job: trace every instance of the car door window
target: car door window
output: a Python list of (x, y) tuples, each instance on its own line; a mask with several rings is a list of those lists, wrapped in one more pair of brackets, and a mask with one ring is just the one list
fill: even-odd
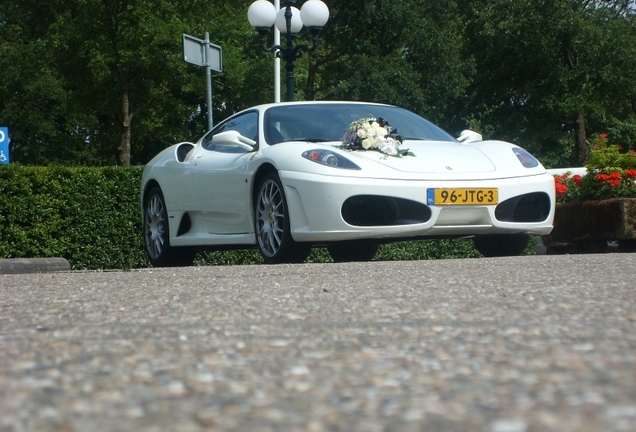
[(212, 137), (219, 133), (232, 130), (238, 132), (243, 136), (258, 142), (258, 115), (257, 111), (251, 111), (240, 115), (232, 117), (223, 122), (217, 126), (205, 136), (202, 142), (202, 147), (209, 150), (226, 153), (243, 153), (247, 151), (239, 147), (215, 146), (212, 141)]

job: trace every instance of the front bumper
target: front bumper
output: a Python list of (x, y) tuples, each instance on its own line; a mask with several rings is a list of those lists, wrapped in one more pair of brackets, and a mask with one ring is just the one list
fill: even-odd
[[(372, 238), (383, 239), (419, 237), (468, 236), (486, 234), (506, 234), (523, 233), (537, 235), (546, 235), (552, 230), (555, 197), (553, 177), (548, 174), (502, 179), (459, 181), (395, 180), (328, 176), (280, 170), (279, 175), (284, 186), (289, 210), (291, 229), (294, 240), (301, 242), (322, 242)], [(355, 226), (347, 223), (342, 214), (342, 207), (346, 200), (352, 197), (368, 195), (383, 196), (412, 201), (423, 205), (427, 205), (427, 188), (498, 188), (499, 203), (518, 196), (540, 192), (549, 196), (549, 210), (546, 218), (539, 222), (509, 222), (497, 219), (495, 215), (496, 205), (444, 206), (429, 205), (430, 217), (425, 222), (393, 225), (371, 226)]]

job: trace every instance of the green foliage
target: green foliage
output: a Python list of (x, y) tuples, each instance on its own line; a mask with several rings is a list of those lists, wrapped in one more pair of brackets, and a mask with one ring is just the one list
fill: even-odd
[(481, 255), (473, 246), (472, 240), (426, 240), (424, 241), (402, 242), (386, 244), (381, 247), (376, 256), (375, 260), (385, 260), (389, 261), (404, 260), (439, 259), (459, 258), (480, 257)]
[(607, 134), (599, 134), (595, 140), (590, 151), (589, 159), (584, 166), (590, 171), (603, 170), (622, 169), (624, 170), (636, 168), (636, 151), (632, 150), (627, 151), (623, 151), (622, 146), (617, 144), (610, 144)]
[(554, 175), (556, 194), (556, 202), (559, 203), (575, 202), (581, 200), (581, 192), (582, 176), (578, 174), (574, 175), (570, 172), (567, 172), (561, 175)]
[(586, 200), (600, 200), (612, 198), (636, 198), (636, 151), (632, 149), (626, 152), (622, 150), (622, 146), (609, 143), (607, 134), (598, 134), (591, 148), (589, 158), (585, 165), (588, 174), (584, 176), (576, 175), (570, 177), (570, 173), (566, 173), (561, 176), (555, 176), (557, 199), (558, 203), (574, 202)]
[(581, 181), (579, 200), (600, 200), (612, 198), (636, 198), (636, 169), (625, 170), (620, 168), (613, 168), (606, 170), (602, 170), (593, 174), (584, 176)]
[(476, 71), (465, 98), (461, 99), (462, 109), (458, 119), (477, 117), (482, 125), (492, 127), (497, 135), (487, 135), (517, 143), (534, 153), (548, 166), (579, 166), (578, 152), (574, 149), (576, 121), (581, 114), (589, 130), (605, 130), (620, 131), (624, 145), (633, 148), (636, 144), (636, 134), (629, 132), (636, 123), (634, 108), (636, 92), (632, 79), (636, 54), (636, 35), (634, 31), (634, 10), (617, 3), (601, 2), (581, 2), (577, 0), (465, 0), (466, 23), (465, 52), (476, 60)]
[(607, 134), (599, 134), (591, 148), (589, 158), (585, 165), (589, 174), (582, 178), (578, 190), (580, 200), (592, 199), (597, 200), (612, 198), (636, 198), (636, 151), (632, 149), (626, 152), (622, 150), (622, 145), (610, 144)]
[[(58, 166), (44, 167), (29, 167), (13, 164), (0, 166), (0, 259), (16, 258), (62, 257), (69, 260), (73, 269), (130, 269), (150, 266), (144, 251), (139, 200), (139, 187), (142, 170), (138, 167), (76, 168)], [(429, 240), (383, 244), (374, 260), (415, 260), (479, 257), (470, 240)], [(263, 264), (262, 258), (256, 249), (199, 252), (194, 265), (240, 265)], [(325, 247), (312, 248), (307, 263), (333, 262)]]
[(194, 265), (244, 265), (263, 264), (263, 260), (259, 252), (255, 249), (246, 249), (244, 250), (212, 251), (210, 252), (199, 252), (195, 258)]
[[(381, 245), (373, 261), (395, 261), (418, 260), (473, 258), (483, 257), (474, 247), (472, 240), (464, 239), (443, 239), (439, 240), (424, 240), (389, 243)], [(253, 250), (241, 250), (206, 252), (200, 252), (195, 260), (195, 265), (247, 265), (262, 264), (263, 260), (258, 251)], [(319, 247), (313, 248), (306, 262), (311, 263), (328, 263), (333, 261), (326, 248)], [(535, 253), (537, 241), (533, 238), (523, 255), (531, 255)]]
[(335, 0), (329, 2), (330, 19), (321, 36), (321, 48), (306, 59), (300, 66), (307, 69), (307, 77), (304, 93), (304, 99), (360, 100), (395, 104), (415, 111), (434, 121), (444, 122), (453, 99), (462, 96), (469, 82), (474, 63), (471, 57), (462, 55), (463, 39), (459, 10), (456, 2), (403, 1), (383, 0), (371, 2), (361, 0), (353, 1)]
[(141, 168), (115, 168), (24, 167), (16, 164), (6, 166), (0, 166), (0, 258), (43, 257), (63, 257), (68, 259), (74, 269), (123, 269), (148, 265), (143, 250), (143, 240), (141, 235), (140, 209), (138, 200)]
[[(582, 2), (578, 0), (458, 0), (439, 2), (420, 0), (329, 0), (330, 19), (321, 34), (319, 49), (296, 60), (296, 99), (367, 100), (401, 105), (430, 119), (455, 134), (470, 126), (487, 137), (515, 142), (533, 152), (547, 166), (572, 166), (578, 162), (574, 131), (578, 115), (582, 115), (589, 130), (609, 132), (627, 148), (636, 148), (636, 88), (633, 83), (636, 54), (636, 13), (631, 2)], [(129, 101), (132, 164), (143, 164), (167, 145), (200, 137), (207, 128), (204, 69), (187, 63), (182, 59), (182, 33), (202, 38), (205, 32), (223, 48), (223, 72), (213, 77), (214, 121), (219, 121), (248, 106), (273, 101), (273, 55), (260, 50), (259, 37), (246, 20), (246, 12), (252, 0), (222, 1), (127, 0), (66, 2), (58, 0), (0, 0), (0, 67), (4, 73), (0, 85), (0, 124), (11, 127), (12, 160), (27, 165), (61, 164), (91, 166), (116, 164), (124, 125), (122, 102)], [(296, 42), (310, 44), (307, 30), (299, 33)]]

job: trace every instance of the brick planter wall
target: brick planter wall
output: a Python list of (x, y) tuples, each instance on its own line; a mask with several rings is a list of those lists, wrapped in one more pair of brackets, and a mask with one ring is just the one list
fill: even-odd
[(548, 236), (542, 236), (542, 242), (547, 246), (556, 245), (573, 242), (580, 244), (597, 241), (617, 241), (632, 244), (636, 238), (636, 198), (613, 198), (608, 200), (596, 201), (588, 201), (573, 203), (557, 204), (556, 208), (553, 231)]

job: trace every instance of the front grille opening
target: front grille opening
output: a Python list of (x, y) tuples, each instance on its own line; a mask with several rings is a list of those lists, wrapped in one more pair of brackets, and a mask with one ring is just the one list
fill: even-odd
[(541, 222), (546, 220), (550, 213), (551, 205), (549, 195), (544, 192), (535, 192), (511, 198), (501, 203), (496, 207), (495, 214), (496, 219), (503, 222), (517, 222), (521, 223), (534, 222)]
[(418, 202), (399, 198), (371, 195), (361, 195), (348, 198), (342, 206), (342, 216), (346, 223), (353, 226), (385, 226), (408, 225), (427, 222), (431, 216), (431, 212), (428, 206)]

